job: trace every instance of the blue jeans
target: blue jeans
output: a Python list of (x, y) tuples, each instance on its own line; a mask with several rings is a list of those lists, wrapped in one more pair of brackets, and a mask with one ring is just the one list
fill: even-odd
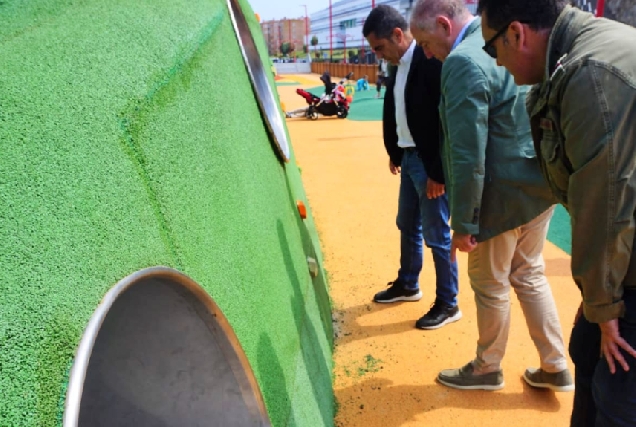
[[(617, 364), (615, 374), (611, 374), (606, 360), (600, 357), (600, 345), (601, 335), (599, 325), (588, 322), (582, 315), (572, 330), (569, 348), (571, 358), (575, 366), (575, 394), (570, 427), (627, 427), (636, 425), (636, 359), (623, 351), (623, 356), (629, 365), (630, 371), (626, 372)], [(623, 297), (626, 307), (626, 314), (624, 318), (619, 320), (619, 328), (621, 335), (632, 347), (636, 349), (636, 290), (627, 290)]]
[(423, 253), (422, 240), (432, 252), (436, 273), (436, 300), (451, 306), (456, 306), (458, 289), (457, 264), (450, 261), (450, 248), (451, 242), (449, 221), (449, 209), (447, 195), (434, 199), (428, 199), (426, 195), (426, 186), (428, 178), (422, 161), (414, 149), (406, 149), (404, 153), (401, 166), (401, 180), (398, 206), (397, 225), (401, 233), (401, 249), (400, 268), (398, 274), (398, 279), (405, 288), (414, 290), (419, 288), (418, 278), (423, 264)]

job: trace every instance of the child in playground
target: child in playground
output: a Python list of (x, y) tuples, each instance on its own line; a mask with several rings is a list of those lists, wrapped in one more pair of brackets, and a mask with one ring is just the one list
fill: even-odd
[(362, 91), (362, 90), (366, 91), (369, 90), (369, 86), (368, 77), (366, 74), (365, 76), (357, 81), (357, 91)]

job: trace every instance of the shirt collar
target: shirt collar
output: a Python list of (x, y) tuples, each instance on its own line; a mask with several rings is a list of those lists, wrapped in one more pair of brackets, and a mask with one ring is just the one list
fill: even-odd
[(400, 60), (399, 66), (400, 65), (408, 65), (412, 62), (414, 51), (416, 46), (416, 42), (414, 39), (411, 44), (405, 53)]
[(477, 17), (473, 17), (462, 29), (459, 34), (454, 43), (451, 49), (451, 51), (455, 49), (463, 40), (465, 34), (468, 29), (468, 28), (476, 18)]

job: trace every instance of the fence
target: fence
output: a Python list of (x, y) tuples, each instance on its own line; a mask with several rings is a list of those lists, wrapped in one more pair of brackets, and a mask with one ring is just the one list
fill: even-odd
[(276, 69), (277, 74), (307, 74), (311, 72), (311, 67), (309, 63), (295, 62), (297, 63), (275, 63), (274, 65)]
[(323, 74), (327, 69), (332, 77), (340, 78), (345, 77), (348, 73), (353, 72), (355, 80), (365, 76), (366, 74), (370, 83), (375, 83), (377, 79), (377, 65), (369, 64), (355, 64), (333, 63), (311, 63), (311, 69), (312, 73)]

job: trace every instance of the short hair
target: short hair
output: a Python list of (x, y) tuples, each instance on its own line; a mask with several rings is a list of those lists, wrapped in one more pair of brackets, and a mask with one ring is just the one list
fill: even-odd
[(570, 0), (479, 0), (477, 12), (480, 14), (484, 13), (487, 17), (488, 24), (491, 28), (496, 30), (500, 29), (514, 21), (522, 21), (528, 23), (529, 26), (535, 30), (543, 30), (553, 28), (561, 12), (570, 4)]
[(465, 4), (465, 0), (418, 0), (413, 9), (411, 18), (411, 22), (421, 29), (425, 29), (430, 26), (429, 21), (437, 16), (442, 15), (451, 19), (459, 18), (467, 15), (470, 13)]
[(372, 32), (376, 37), (382, 39), (390, 39), (393, 32), (396, 28), (400, 28), (403, 32), (408, 30), (408, 24), (405, 18), (401, 15), (399, 11), (390, 6), (382, 4), (372, 10), (366, 19), (363, 28), (363, 34), (366, 39)]

